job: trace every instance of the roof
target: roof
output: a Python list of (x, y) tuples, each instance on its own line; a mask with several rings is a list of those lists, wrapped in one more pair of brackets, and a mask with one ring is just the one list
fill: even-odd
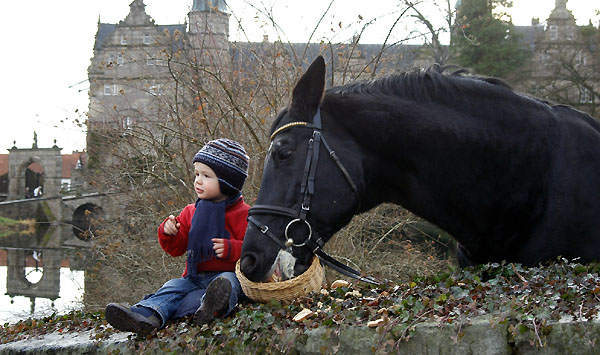
[(34, 163), (29, 164), (28, 169), (29, 169), (33, 172), (38, 174), (42, 174), (46, 171), (45, 170), (40, 163), (36, 162), (32, 162)]
[(80, 157), (82, 161), (82, 165), (85, 165), (85, 161), (87, 157), (85, 152), (74, 152), (71, 154), (62, 154), (62, 178), (65, 179), (71, 178), (71, 174), (72, 170), (76, 169), (78, 165)]
[[(103, 48), (104, 42), (109, 39), (112, 34), (120, 25), (114, 24), (104, 23), (100, 23), (98, 27), (98, 31), (96, 35), (96, 40), (94, 46), (94, 50), (98, 50)], [(173, 25), (156, 25), (154, 26), (158, 32), (162, 34), (166, 30), (168, 30), (172, 40), (173, 49), (181, 48), (182, 46), (181, 40), (176, 41), (174, 37), (175, 32), (178, 31), (182, 33), (186, 32), (186, 24), (175, 24)]]
[(193, 2), (193, 6), (192, 11), (200, 11), (209, 12), (214, 10), (212, 9), (215, 9), (222, 12), (227, 12), (227, 5), (224, 0), (212, 0), (209, 2), (206, 0), (197, 0)]
[(533, 48), (538, 37), (538, 36), (544, 32), (545, 24), (541, 22), (540, 24), (528, 26), (514, 26), (515, 31), (520, 34), (522, 38), (521, 42), (531, 48)]
[(102, 45), (105, 40), (113, 33), (116, 28), (116, 24), (111, 24), (101, 23), (100, 25), (99, 23), (98, 31), (96, 35), (96, 39), (94, 47), (94, 49), (98, 49), (102, 48)]
[[(61, 177), (66, 179), (71, 177), (71, 171), (77, 168), (78, 162), (80, 157), (84, 166), (87, 158), (86, 152), (74, 152), (71, 154), (62, 154), (62, 170)], [(8, 160), (8, 154), (0, 154), (0, 176), (8, 173), (8, 169), (9, 165)], [(44, 171), (42, 167), (37, 163), (35, 163), (30, 166), (34, 172), (42, 173)]]
[[(244, 68), (250, 66), (252, 61), (246, 60), (262, 53), (269, 53), (275, 45), (279, 46), (293, 64), (300, 65), (305, 70), (316, 57), (321, 54), (325, 57), (327, 61), (333, 61), (333, 65), (328, 67), (329, 76), (332, 67), (337, 67), (340, 63), (338, 52), (349, 50), (349, 44), (332, 44), (333, 50), (326, 48), (321, 43), (297, 43), (265, 42), (232, 42), (230, 49), (230, 54), (233, 62), (240, 68)], [(425, 46), (419, 45), (404, 44), (402, 45), (387, 45), (384, 50), (388, 55), (387, 59), (378, 63), (378, 72), (392, 73), (409, 69), (415, 65), (415, 61)], [(364, 64), (370, 64), (382, 50), (382, 44), (365, 44), (359, 43), (354, 55), (360, 53), (360, 57), (364, 62)], [(337, 54), (331, 56), (332, 51)]]
[(8, 173), (8, 154), (0, 154), (0, 176), (1, 176)]

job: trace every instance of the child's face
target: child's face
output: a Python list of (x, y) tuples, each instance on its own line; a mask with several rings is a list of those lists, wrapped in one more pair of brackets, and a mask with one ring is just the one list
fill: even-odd
[(217, 176), (213, 170), (208, 166), (199, 162), (194, 162), (195, 173), (194, 188), (198, 198), (218, 202), (225, 200), (228, 197), (221, 192)]

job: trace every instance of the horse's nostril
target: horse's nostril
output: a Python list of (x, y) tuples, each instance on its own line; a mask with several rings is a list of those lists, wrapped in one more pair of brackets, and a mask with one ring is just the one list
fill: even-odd
[(250, 278), (253, 272), (256, 268), (256, 258), (255, 256), (251, 254), (247, 254), (241, 259), (240, 268), (243, 274)]
[(298, 276), (305, 272), (308, 269), (310, 265), (303, 265), (300, 263), (296, 263), (294, 267), (294, 276)]

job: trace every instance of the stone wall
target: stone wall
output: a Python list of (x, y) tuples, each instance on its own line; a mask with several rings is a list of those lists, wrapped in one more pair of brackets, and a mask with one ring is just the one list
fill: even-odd
[[(566, 321), (552, 324), (550, 333), (537, 337), (533, 334), (526, 333), (513, 336), (507, 324), (495, 324), (486, 316), (473, 320), (469, 325), (446, 325), (441, 327), (434, 323), (417, 324), (409, 340), (394, 344), (384, 343), (385, 326), (380, 328), (354, 327), (340, 329), (333, 327), (321, 327), (306, 330), (303, 335), (297, 335), (291, 330), (282, 335), (282, 343), (292, 344), (291, 352), (296, 352), (300, 354), (321, 354), (325, 353), (352, 354), (365, 354), (384, 353), (384, 349), (393, 348), (392, 353), (405, 354), (527, 354), (597, 354), (596, 344), (600, 337), (600, 324), (598, 320), (590, 322), (576, 322)], [(92, 331), (60, 334), (53, 333), (31, 339), (0, 345), (0, 354), (28, 353), (43, 354), (73, 354), (77, 353), (96, 354), (114, 353), (127, 354), (135, 354), (133, 340), (127, 337), (132, 333), (117, 333), (101, 341), (92, 341), (95, 337)], [(226, 353), (244, 353), (245, 349), (221, 349)]]
[[(40, 212), (57, 211), (61, 211), (58, 207), (60, 204), (60, 197), (54, 198), (43, 198), (0, 202), (0, 216), (17, 220), (30, 219), (36, 219), (36, 218)], [(51, 213), (56, 218), (61, 218), (60, 214)], [(50, 221), (50, 218), (46, 219)]]

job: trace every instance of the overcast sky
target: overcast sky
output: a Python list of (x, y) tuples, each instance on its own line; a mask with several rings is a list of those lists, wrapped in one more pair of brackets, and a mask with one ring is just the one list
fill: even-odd
[[(87, 69), (90, 63), (98, 19), (105, 23), (116, 23), (128, 16), (130, 0), (67, 0), (53, 1), (32, 0), (28, 1), (0, 1), (0, 34), (4, 53), (0, 58), (1, 89), (0, 122), (0, 154), (5, 154), (15, 140), (17, 148), (29, 148), (33, 141), (33, 132), (37, 131), (38, 147), (52, 147), (54, 138), (64, 154), (85, 148), (85, 131), (73, 123), (76, 119), (85, 120), (88, 103)], [(362, 43), (380, 43), (389, 26), (398, 14), (397, 0), (336, 0), (320, 27), (321, 31), (313, 39), (327, 38), (333, 41), (346, 41), (367, 21), (378, 18), (363, 34)], [(305, 42), (329, 4), (327, 0), (255, 0), (251, 2), (260, 8), (272, 8), (285, 36), (282, 41)], [(246, 41), (244, 34), (238, 29), (237, 22), (242, 21), (245, 33), (251, 41), (261, 41), (264, 34), (268, 34), (270, 40), (277, 39), (269, 22), (244, 0), (228, 0), (232, 15), (230, 21), (230, 36), (232, 40)], [(193, 0), (145, 0), (146, 12), (159, 24), (176, 24), (184, 22)], [(529, 25), (532, 17), (539, 17), (543, 22), (554, 8), (555, 0), (514, 0), (514, 8), (510, 11), (515, 25)], [(580, 25), (587, 24), (590, 18), (598, 26), (598, 18), (594, 10), (600, 8), (598, 0), (569, 0), (567, 6), (573, 13)], [(400, 38), (411, 30), (409, 23), (397, 27), (396, 36)], [(427, 14), (432, 18), (441, 18), (439, 12), (433, 8)]]

